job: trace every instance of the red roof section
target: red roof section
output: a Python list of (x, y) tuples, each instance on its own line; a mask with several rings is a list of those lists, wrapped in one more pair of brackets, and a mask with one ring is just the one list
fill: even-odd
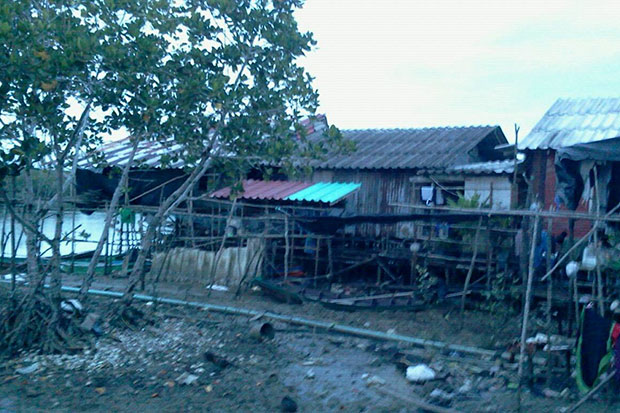
[[(283, 200), (288, 196), (293, 194), (313, 185), (311, 182), (293, 181), (271, 181), (253, 180), (252, 179), (242, 181), (243, 187), (243, 193), (239, 195), (239, 199), (272, 200)], [(231, 187), (226, 187), (212, 193), (210, 196), (216, 198), (230, 198)]]

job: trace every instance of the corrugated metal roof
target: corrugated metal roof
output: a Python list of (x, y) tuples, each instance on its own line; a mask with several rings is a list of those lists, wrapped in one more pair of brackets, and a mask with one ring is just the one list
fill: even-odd
[(327, 160), (316, 162), (312, 165), (319, 168), (372, 169), (405, 169), (439, 167), (443, 168), (470, 161), (468, 153), (487, 137), (495, 138), (493, 146), (507, 142), (500, 126), (471, 126), (469, 127), (445, 127), (410, 129), (380, 129), (342, 130), (344, 137), (356, 143), (356, 151), (349, 154), (332, 154), (327, 156)]
[(298, 192), (288, 196), (285, 200), (296, 201), (300, 201), (317, 202), (333, 204), (336, 203), (360, 188), (362, 184), (358, 183), (321, 182), (319, 182)]
[[(505, 160), (474, 163), (454, 166), (446, 169), (446, 173), (480, 174), (512, 174), (514, 171), (514, 166), (515, 162), (514, 159), (509, 159)], [(519, 159), (516, 164), (521, 164), (524, 159)]]
[[(155, 168), (161, 167), (161, 155), (178, 156), (179, 159), (167, 165), (167, 168), (175, 169), (185, 167), (185, 162), (183, 158), (183, 146), (175, 143), (173, 139), (168, 139), (161, 141), (141, 141), (134, 157), (134, 162), (136, 166), (140, 165)], [(123, 167), (129, 159), (133, 147), (130, 136), (115, 141), (104, 144), (96, 150), (96, 154), (102, 156), (107, 164), (112, 166)], [(300, 125), (305, 128), (308, 134), (322, 134), (328, 126), (325, 114), (319, 114), (314, 117), (300, 120)], [(92, 167), (93, 161), (90, 157), (86, 156), (81, 158), (78, 162), (78, 166), (85, 169)]]
[[(318, 183), (295, 181), (273, 181), (251, 180), (242, 181), (243, 189), (243, 193), (239, 194), (238, 199), (266, 200), (285, 201), (314, 202), (333, 204), (339, 201), (360, 188), (361, 184), (355, 183), (322, 182)], [(229, 199), (231, 192), (231, 187), (226, 187), (211, 193), (209, 197)]]
[[(266, 181), (249, 179), (251, 180), (242, 180), (243, 189), (243, 193), (239, 194), (238, 199), (269, 200), (283, 200), (289, 196), (304, 189), (313, 185), (311, 182), (291, 181)], [(231, 193), (231, 187), (226, 187), (212, 193), (210, 196), (216, 198), (229, 198)]]
[[(161, 161), (161, 155), (166, 154), (171, 156), (176, 155), (180, 158), (168, 166), (171, 168), (183, 168), (185, 165), (182, 155), (181, 157), (182, 146), (170, 139), (162, 142), (156, 141), (143, 141), (139, 143), (134, 159), (135, 166), (143, 165), (155, 168), (160, 167)], [(96, 152), (104, 157), (105, 162), (111, 166), (123, 167), (129, 159), (133, 146), (129, 137), (107, 143), (98, 148)], [(78, 167), (83, 168), (88, 168), (92, 166), (92, 159), (85, 157), (78, 161)]]
[(580, 143), (585, 143), (620, 137), (620, 98), (594, 98), (574, 99), (558, 99), (545, 114), (526, 137), (518, 143), (519, 149), (557, 149)]

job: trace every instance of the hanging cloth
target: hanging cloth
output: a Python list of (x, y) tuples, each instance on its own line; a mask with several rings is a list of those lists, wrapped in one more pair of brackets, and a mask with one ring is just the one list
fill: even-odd
[(600, 375), (606, 371), (610, 366), (612, 355), (612, 331), (616, 323), (602, 317), (597, 314), (595, 308), (586, 308), (582, 311), (581, 318), (581, 322), (577, 344), (576, 381), (577, 386), (580, 391), (585, 393), (592, 389), (599, 381)]

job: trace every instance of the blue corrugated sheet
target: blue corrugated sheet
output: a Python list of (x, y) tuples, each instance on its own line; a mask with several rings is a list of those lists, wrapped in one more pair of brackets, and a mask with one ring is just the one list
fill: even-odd
[(588, 98), (584, 99), (558, 99), (545, 114), (526, 137), (518, 142), (519, 149), (558, 149), (576, 144), (592, 142), (613, 138), (620, 136), (620, 98)]
[(361, 187), (361, 183), (350, 183), (328, 182), (320, 182), (289, 196), (284, 199), (291, 201), (296, 201), (319, 202), (333, 204), (339, 201)]

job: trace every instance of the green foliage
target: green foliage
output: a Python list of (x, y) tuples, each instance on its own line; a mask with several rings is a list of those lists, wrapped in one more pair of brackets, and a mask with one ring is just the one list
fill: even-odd
[[(324, 152), (329, 144), (342, 140), (336, 129), (330, 129), (324, 142), (311, 142), (293, 132), (301, 116), (315, 113), (318, 95), (311, 85), (311, 78), (296, 61), (315, 44), (311, 34), (299, 32), (293, 13), (303, 2), (296, 0), (207, 0), (59, 1), (36, 2), (17, 0), (0, 5), (0, 28), (3, 38), (0, 48), (0, 139), (4, 153), (0, 163), (0, 173), (9, 174), (9, 166), (29, 167), (49, 155), (66, 165), (79, 148), (74, 148), (80, 116), (89, 104), (93, 112), (87, 119), (82, 147), (91, 150), (100, 144), (102, 134), (121, 129), (137, 139), (158, 140), (166, 146), (181, 145), (183, 159), (189, 167), (208, 156), (220, 159), (219, 166), (236, 173), (264, 163), (279, 164), (285, 167), (298, 166)], [(173, 162), (179, 157), (165, 153), (162, 162)]]
[(431, 274), (427, 267), (416, 265), (417, 276), (415, 280), (416, 292), (422, 297), (425, 302), (429, 302), (433, 301), (436, 297), (436, 286), (438, 282), (438, 279), (435, 275)]

